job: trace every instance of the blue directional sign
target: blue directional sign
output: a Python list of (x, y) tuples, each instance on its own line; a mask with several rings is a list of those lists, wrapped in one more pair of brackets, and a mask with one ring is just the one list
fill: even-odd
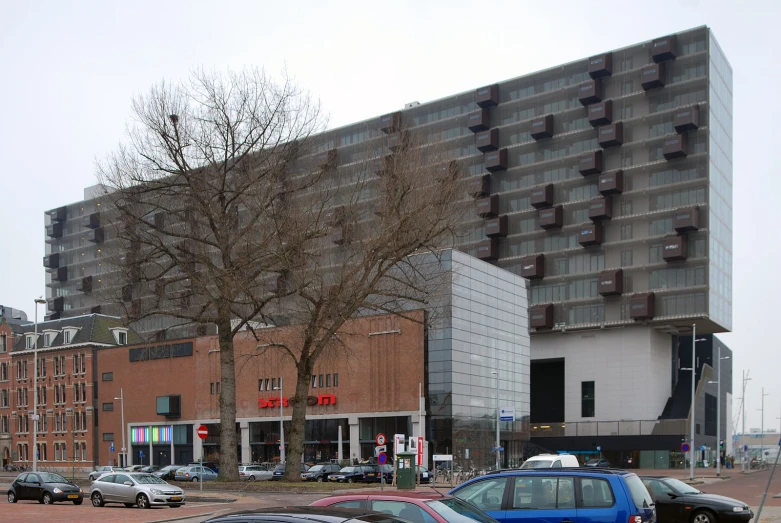
[(743, 450), (745, 453), (748, 449), (748, 446), (746, 445), (743, 446)]
[(598, 452), (601, 452), (601, 446), (597, 446), (596, 448)]
[(115, 450), (115, 448), (113, 442), (110, 445), (110, 452), (114, 452)]
[(706, 446), (704, 445), (703, 444), (700, 448), (701, 451), (705, 451), (706, 450)]
[(497, 451), (501, 452), (504, 451), (504, 447), (495, 447), (491, 450), (495, 452)]

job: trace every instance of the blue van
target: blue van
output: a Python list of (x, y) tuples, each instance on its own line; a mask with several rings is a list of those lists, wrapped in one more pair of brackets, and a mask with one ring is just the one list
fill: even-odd
[(472, 479), (451, 490), (449, 494), (471, 503), (502, 523), (523, 523), (531, 520), (546, 523), (656, 523), (656, 515), (654, 502), (644, 484), (636, 474), (617, 469), (562, 468), (558, 469), (531, 469), (503, 471)]

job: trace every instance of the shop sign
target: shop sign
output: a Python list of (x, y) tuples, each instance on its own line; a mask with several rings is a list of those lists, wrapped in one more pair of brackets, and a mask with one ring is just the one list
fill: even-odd
[[(273, 398), (259, 398), (258, 403), (258, 408), (280, 408), (280, 402), (282, 407), (288, 407), (294, 403), (294, 399), (285, 397), (275, 397)], [(328, 405), (336, 405), (336, 396), (332, 394), (322, 394), (317, 396), (308, 396), (306, 399), (307, 406)]]

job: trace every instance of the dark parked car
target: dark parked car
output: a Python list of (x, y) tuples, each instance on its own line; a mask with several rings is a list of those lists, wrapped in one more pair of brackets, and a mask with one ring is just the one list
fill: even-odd
[(705, 493), (675, 478), (660, 476), (645, 476), (640, 477), (656, 503), (656, 510), (659, 521), (666, 523), (730, 523), (747, 522), (754, 516), (748, 505), (741, 501), (723, 496)]
[(282, 520), (286, 523), (409, 523), (408, 521), (394, 517), (388, 514), (364, 509), (303, 506), (301, 507), (278, 507), (236, 512), (208, 519), (205, 523), (248, 523), (261, 522), (278, 523)]
[(82, 489), (59, 474), (46, 472), (31, 472), (20, 474), (11, 484), (7, 492), (8, 503), (15, 503), (20, 500), (33, 500), (43, 504), (51, 504), (57, 501), (72, 501), (76, 506), (83, 503)]
[(155, 465), (149, 465), (143, 467), (139, 469), (139, 472), (148, 473), (152, 473), (156, 472), (161, 469), (160, 468), (159, 466)]
[(217, 473), (219, 473), (219, 463), (215, 462), (207, 461), (205, 461), (201, 463), (199, 462), (192, 462), (187, 465), (188, 466), (192, 467), (193, 466), (202, 466), (210, 469)]
[(185, 467), (182, 465), (168, 465), (159, 470), (152, 473), (154, 475), (164, 480), (175, 480), (175, 471), (179, 469)]
[(301, 477), (302, 481), (313, 481), (322, 482), (328, 479), (329, 476), (334, 473), (338, 473), (340, 469), (339, 465), (333, 464), (317, 464), (308, 469), (306, 472), (302, 472)]
[(329, 481), (334, 482), (348, 483), (363, 482), (374, 482), (379, 476), (379, 469), (377, 465), (352, 465), (344, 467), (338, 472), (330, 475)]
[[(274, 480), (281, 480), (284, 475), (286, 468), (286, 464), (279, 464), (274, 468), (273, 473), (271, 479)], [(303, 473), (307, 472), (309, 469), (308, 465), (302, 463), (300, 466), (300, 472)]]
[(584, 466), (589, 467), (608, 468), (612, 467), (610, 463), (607, 459), (592, 459), (587, 462)]

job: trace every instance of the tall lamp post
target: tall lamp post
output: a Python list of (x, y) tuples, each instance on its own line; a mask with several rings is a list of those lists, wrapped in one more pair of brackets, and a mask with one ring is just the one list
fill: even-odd
[(740, 442), (741, 458), (741, 472), (745, 472), (746, 458), (746, 454), (745, 447), (746, 449), (745, 438), (745, 404), (746, 386), (747, 382), (753, 379), (748, 377), (745, 370), (743, 371), (742, 392), (742, 396), (741, 400), (742, 406), (742, 425)]
[(720, 344), (717, 348), (717, 379), (707, 382), (717, 384), (717, 435), (716, 437), (718, 446), (717, 453), (717, 476), (720, 476), (721, 470), (721, 449), (720, 416), (720, 382), (721, 374), (720, 369), (722, 360), (726, 360), (730, 358), (729, 356), (723, 357), (720, 356)]
[(121, 461), (120, 466), (123, 467), (127, 466), (127, 462), (125, 438), (125, 432), (124, 409), (124, 401), (123, 390), (121, 387), (120, 392), (120, 397), (115, 397), (113, 400), (120, 401), (121, 407), (121, 421), (122, 427), (121, 431), (122, 435), (122, 446), (120, 455), (121, 457)]
[(496, 377), (495, 395), (496, 401), (496, 438), (495, 451), (496, 455), (495, 462), (497, 472), (500, 468), (500, 429), (499, 396), (499, 378), (498, 371), (492, 371), (492, 375)]
[(760, 454), (760, 461), (764, 461), (764, 435), (765, 437), (764, 428), (764, 397), (769, 395), (769, 393), (764, 393), (764, 386), (761, 391), (762, 396), (761, 399), (761, 409), (757, 409), (761, 411), (761, 430), (760, 449), (761, 447)]
[(679, 370), (691, 370), (692, 379), (691, 390), (690, 435), (690, 479), (694, 480), (695, 449), (694, 444), (695, 424), (696, 402), (696, 361), (696, 342), (707, 341), (707, 339), (705, 338), (696, 339), (696, 324), (692, 324), (692, 353), (691, 368), (682, 368)]
[(275, 390), (279, 390), (280, 398), (279, 396), (280, 412), (280, 464), (285, 463), (285, 452), (284, 437), (283, 414), (283, 400), (282, 383), (282, 379), (280, 376), (279, 381), (279, 386), (272, 389)]
[(38, 335), (37, 326), (38, 328), (38, 306), (42, 304), (46, 304), (46, 300), (40, 298), (34, 299), (35, 307), (34, 338), (33, 342), (34, 356), (34, 397), (33, 420), (33, 472), (37, 471), (38, 454), (37, 443), (38, 421), (38, 376), (39, 378), (37, 353)]

